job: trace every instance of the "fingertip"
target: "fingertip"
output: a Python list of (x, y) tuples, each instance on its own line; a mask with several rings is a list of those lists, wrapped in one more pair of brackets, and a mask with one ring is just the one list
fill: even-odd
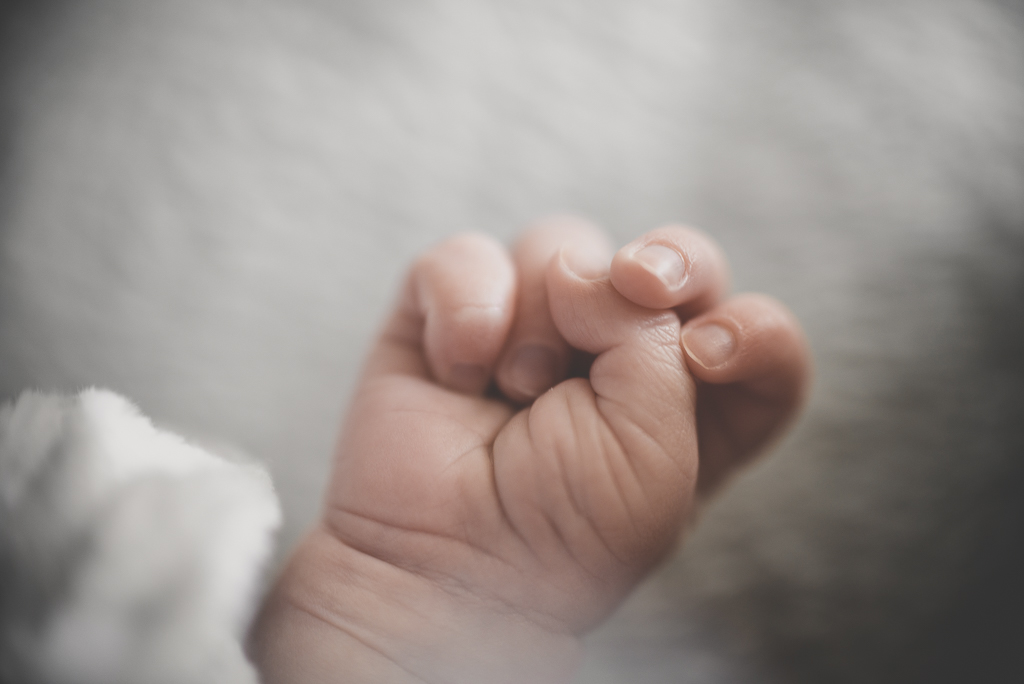
[[(540, 221), (524, 232), (514, 249), (514, 259), (519, 277), (515, 319), (495, 374), (498, 387), (506, 396), (514, 401), (525, 403), (533, 400), (565, 378), (573, 355), (567, 343), (553, 321), (547, 279), (551, 268), (561, 269), (559, 277), (569, 278), (576, 282), (582, 279), (607, 277), (612, 251), (605, 234), (592, 224), (572, 216), (553, 216)], [(564, 266), (566, 259), (572, 264), (571, 268)]]
[(538, 221), (526, 230), (517, 242), (514, 251), (515, 259), (522, 271), (539, 275), (539, 283), (543, 283), (544, 275), (552, 262), (565, 265), (568, 272), (585, 279), (595, 279), (607, 275), (614, 250), (605, 232), (587, 220), (570, 215), (554, 215)]
[(618, 295), (611, 296), (615, 289), (601, 275), (600, 269), (577, 254), (568, 246), (564, 246), (551, 261), (547, 269), (546, 283), (550, 298), (549, 304), (554, 323), (560, 335), (572, 347), (590, 353), (598, 353), (607, 347), (605, 322), (620, 317), (603, 314), (600, 310), (602, 301), (614, 302), (617, 297), (623, 304), (631, 305)]
[(689, 268), (686, 257), (680, 250), (672, 246), (656, 243), (640, 244), (620, 250), (613, 259), (613, 282), (622, 294), (636, 303), (651, 308), (668, 308), (675, 305), (679, 291), (687, 281)]
[(691, 372), (703, 381), (713, 384), (745, 383), (758, 392), (801, 400), (809, 383), (811, 371), (811, 357), (808, 343), (799, 323), (789, 309), (773, 298), (759, 294), (745, 294), (734, 297), (687, 323), (681, 330), (680, 339)]
[(698, 487), (703, 497), (719, 488), (738, 467), (747, 462), (783, 433), (806, 400), (810, 384), (811, 360), (809, 345), (795, 316), (777, 300), (761, 294), (746, 294), (733, 297), (687, 323), (679, 333), (689, 372), (701, 382), (698, 401), (704, 409), (701, 419), (701, 473)]
[(699, 231), (681, 226), (666, 226), (649, 232), (620, 249), (613, 258), (610, 271), (611, 281), (618, 291), (629, 300), (641, 306), (658, 309), (683, 307), (688, 315), (699, 313), (717, 302), (728, 288), (729, 277), (727, 263), (722, 252), (715, 242)]
[(423, 346), (433, 377), (443, 384), (458, 391), (475, 394), (483, 392), (489, 383), (493, 367), (506, 339), (513, 318), (516, 276), (510, 257), (504, 247), (495, 239), (479, 233), (463, 233), (450, 238), (425, 254), (417, 263), (414, 272), (415, 296), (425, 320)]
[(735, 353), (737, 346), (736, 335), (731, 326), (720, 321), (706, 323), (685, 329), (681, 335), (681, 339), (684, 350), (692, 362), (706, 370), (712, 370), (721, 366), (729, 361)]
[(559, 266), (572, 278), (584, 281), (591, 281), (601, 279), (609, 274), (609, 260), (607, 252), (599, 247), (595, 248), (585, 245), (574, 245), (563, 245), (557, 255), (556, 260)]

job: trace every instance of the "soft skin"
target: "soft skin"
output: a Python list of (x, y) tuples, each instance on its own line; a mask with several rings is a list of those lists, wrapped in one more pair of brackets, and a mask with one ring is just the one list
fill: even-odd
[(306, 536), (269, 596), (252, 635), (251, 651), (267, 682), (564, 682), (571, 679), (579, 656), (577, 637), (598, 624), (674, 546), (697, 503), (779, 434), (803, 402), (809, 375), (809, 353), (798, 323), (780, 303), (762, 295), (727, 296), (726, 260), (711, 239), (691, 229), (667, 227), (652, 231), (613, 254), (599, 230), (574, 218), (552, 218), (527, 231), (511, 253), (485, 235), (460, 235), (434, 248), (413, 265), (396, 309), (372, 352), (341, 436), (321, 522)]

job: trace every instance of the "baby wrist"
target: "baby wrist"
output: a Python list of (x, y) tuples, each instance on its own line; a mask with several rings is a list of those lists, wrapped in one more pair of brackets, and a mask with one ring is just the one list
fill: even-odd
[(269, 599), (253, 633), (253, 659), (262, 670), (265, 683), (316, 681), (345, 673), (347, 681), (442, 684), (476, 684), (534, 682), (541, 684), (559, 684), (571, 681), (581, 656), (579, 642), (572, 634), (548, 630), (519, 615), (455, 595), (433, 581), (350, 548), (323, 527), (316, 528), (303, 541)]

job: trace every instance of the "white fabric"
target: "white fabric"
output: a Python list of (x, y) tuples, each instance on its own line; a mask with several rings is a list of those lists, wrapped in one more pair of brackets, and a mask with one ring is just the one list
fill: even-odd
[(108, 391), (88, 390), (75, 397), (27, 393), (0, 410), (0, 623), (0, 680), (110, 684), (249, 683), (257, 679), (242, 650), (242, 638), (251, 618), (263, 568), (271, 552), (281, 513), (267, 472), (255, 464), (231, 462), (154, 427), (131, 403)]

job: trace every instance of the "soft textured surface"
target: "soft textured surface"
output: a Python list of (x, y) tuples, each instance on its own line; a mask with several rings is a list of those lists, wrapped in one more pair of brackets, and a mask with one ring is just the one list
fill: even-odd
[(811, 409), (795, 434), (708, 508), (685, 549), (593, 638), (583, 682), (911, 682), (1024, 680), (1024, 510), (1024, 397), (1024, 22), (1019, 3), (1006, 0), (546, 0), (422, 1), (230, 0), (11, 2), (0, 53), (0, 396), (13, 398), (28, 386), (68, 392), (95, 383), (131, 396), (147, 414), (190, 435), (228, 440), (267, 463), (283, 500), (285, 550), (315, 514), (342, 410), (368, 342), (408, 261), (425, 246), (456, 230), (481, 229), (510, 240), (523, 223), (550, 211), (577, 211), (606, 226), (620, 243), (667, 219), (700, 224), (725, 245), (740, 288), (765, 290), (789, 302), (808, 329), (819, 369)]
[(28, 393), (0, 409), (0, 662), (2, 681), (89, 684), (255, 683), (257, 677), (243, 655), (241, 641), (253, 611), (262, 571), (272, 549), (272, 536), (281, 516), (268, 474), (258, 466), (227, 461), (156, 428), (125, 400), (109, 392), (90, 390), (74, 397)]

